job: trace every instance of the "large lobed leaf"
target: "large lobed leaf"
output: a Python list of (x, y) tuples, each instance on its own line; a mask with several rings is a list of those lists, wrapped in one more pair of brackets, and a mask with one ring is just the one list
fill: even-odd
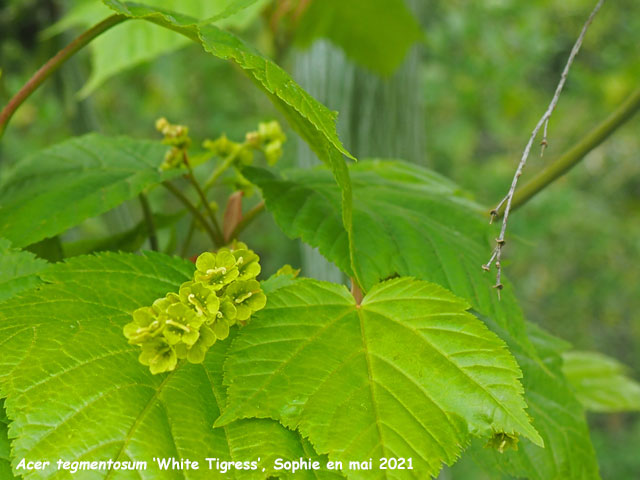
[(316, 37), (325, 37), (344, 50), (351, 59), (383, 75), (391, 75), (403, 60), (409, 48), (422, 37), (420, 25), (407, 7), (405, 0), (323, 0), (312, 2), (301, 18), (296, 34), (298, 42), (303, 46), (309, 46)]
[(40, 281), (37, 274), (48, 266), (47, 262), (38, 258), (32, 253), (12, 248), (10, 243), (7, 239), (0, 238), (0, 301), (6, 300), (12, 296), (38, 285)]
[(116, 0), (104, 0), (106, 4), (119, 14), (135, 19), (144, 19), (182, 34), (199, 44), (209, 53), (221, 59), (233, 61), (248, 74), (282, 112), (294, 130), (303, 138), (322, 161), (329, 166), (339, 186), (341, 202), (342, 222), (347, 232), (352, 231), (352, 194), (348, 170), (343, 155), (353, 159), (349, 152), (343, 147), (336, 133), (336, 114), (317, 101), (296, 83), (282, 68), (253, 49), (236, 36), (213, 25), (199, 25), (194, 18), (133, 3), (127, 3)]
[(268, 209), (286, 234), (295, 237), (301, 237), (349, 275), (356, 277), (366, 291), (380, 280), (398, 275), (415, 277), (442, 285), (470, 302), (475, 309), (495, 319), (519, 341), (529, 352), (533, 351), (526, 334), (523, 315), (507, 281), (500, 302), (492, 286), (494, 279), (480, 268), (491, 249), (488, 241), (490, 230), (487, 220), (480, 214), (480, 207), (465, 198), (454, 184), (433, 172), (401, 161), (379, 161), (362, 161), (350, 167), (354, 194), (353, 217), (353, 272), (349, 256), (348, 236), (340, 222), (340, 193), (327, 172), (321, 169), (286, 171), (281, 177), (262, 169), (250, 168), (245, 170), (246, 176), (261, 188)]
[[(211, 349), (203, 365), (183, 363), (170, 374), (154, 376), (137, 360), (138, 348), (127, 344), (121, 328), (130, 320), (131, 311), (171, 291), (193, 275), (193, 263), (150, 252), (144, 256), (108, 253), (94, 256), (79, 257), (52, 266), (40, 276), (49, 283), (0, 304), (0, 395), (6, 396), (6, 409), (10, 420), (9, 437), (13, 439), (13, 466), (21, 459), (55, 461), (59, 458), (67, 460), (141, 460), (149, 462), (147, 470), (132, 474), (134, 478), (159, 478), (160, 473), (151, 461), (153, 457), (191, 458), (206, 466), (205, 457), (216, 457), (226, 461), (251, 461), (260, 457), (265, 470), (226, 473), (225, 478), (265, 478), (273, 470), (269, 468), (274, 457), (293, 458), (316, 455), (297, 435), (271, 420), (243, 420), (215, 430), (210, 427), (226, 403), (225, 390), (222, 385), (222, 362), (230, 342), (220, 342)], [(161, 478), (210, 478), (218, 472), (202, 468), (197, 471), (164, 471)], [(28, 479), (68, 478), (54, 468), (22, 474)], [(131, 478), (127, 471), (110, 471), (107, 478)], [(83, 472), (83, 478), (104, 478), (106, 472)]]
[(412, 457), (414, 470), (399, 471), (349, 472), (351, 478), (421, 478), (438, 473), (443, 462), (452, 464), (469, 440), (469, 435), (487, 437), (499, 432), (524, 436), (541, 445), (541, 440), (525, 412), (519, 368), (502, 341), (466, 310), (467, 303), (437, 285), (408, 278), (401, 278), (374, 285), (359, 306), (344, 286), (306, 279), (281, 288), (270, 295), (267, 306), (235, 340), (225, 366), (225, 379), (229, 384), (230, 405), (215, 425), (224, 425), (233, 420), (252, 416), (276, 418), (291, 428), (298, 428), (322, 452), (345, 463), (385, 457)]
[(574, 351), (563, 352), (563, 372), (573, 387), (577, 397), (587, 410), (601, 412), (640, 411), (640, 384), (627, 376), (627, 368), (617, 360), (596, 352)]
[[(558, 341), (551, 342), (548, 335), (538, 349), (533, 346), (519, 307), (508, 284), (500, 302), (491, 287), (494, 280), (479, 269), (489, 250), (488, 227), (477, 206), (466, 199), (451, 182), (425, 169), (397, 161), (367, 161), (351, 167), (354, 190), (354, 239), (356, 255), (356, 274), (366, 289), (379, 280), (395, 274), (410, 275), (446, 286), (456, 294), (468, 300), (494, 332), (506, 340), (523, 371), (526, 402), (530, 405), (530, 414), (546, 445), (545, 450), (523, 439), (519, 451), (495, 455), (493, 465), (525, 478), (582, 480), (598, 478), (598, 470), (583, 411), (562, 373)], [(285, 172), (282, 178), (261, 169), (247, 169), (245, 174), (262, 189), (268, 208), (284, 230), (319, 248), (322, 253), (349, 274), (346, 233), (340, 226), (337, 207), (338, 193), (323, 170)], [(540, 335), (532, 335), (539, 343)]]
[(15, 247), (22, 247), (58, 234), (88, 218), (106, 212), (121, 203), (134, 197), (147, 188), (179, 174), (179, 170), (160, 172), (158, 168), (164, 157), (166, 147), (157, 142), (141, 141), (123, 137), (106, 137), (96, 134), (91, 134), (74, 138), (34, 154), (18, 162), (0, 179), (0, 235), (10, 240)]

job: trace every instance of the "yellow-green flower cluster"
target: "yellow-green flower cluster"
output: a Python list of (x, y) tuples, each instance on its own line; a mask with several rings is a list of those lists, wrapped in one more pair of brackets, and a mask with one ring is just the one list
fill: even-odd
[(201, 363), (210, 347), (218, 340), (224, 340), (229, 334), (229, 328), (236, 323), (243, 325), (249, 321), (251, 315), (266, 306), (266, 298), (256, 278), (261, 270), (258, 256), (244, 244), (238, 242), (233, 249), (222, 248), (217, 253), (205, 252), (196, 259), (196, 269), (193, 279), (182, 284), (177, 294), (172, 292), (157, 300), (150, 306), (139, 308), (132, 313), (133, 321), (124, 327), (124, 335), (129, 339), (129, 343), (140, 346), (142, 350), (138, 361), (148, 366), (153, 374), (174, 370), (179, 359), (186, 359), (192, 363)]
[(185, 155), (191, 144), (191, 140), (188, 134), (189, 132), (188, 127), (182, 125), (172, 124), (168, 122), (166, 118), (162, 117), (157, 120), (155, 125), (157, 130), (164, 135), (163, 143), (171, 147), (165, 155), (161, 170), (165, 170), (179, 166), (183, 161)]
[(286, 136), (282, 130), (280, 124), (276, 121), (273, 121), (265, 123), (259, 123), (258, 130), (258, 137), (265, 156), (269, 165), (274, 165), (281, 156), (283, 152), (282, 148), (283, 144), (286, 140)]
[(203, 147), (209, 150), (215, 155), (222, 157), (234, 156), (240, 165), (250, 165), (253, 160), (253, 150), (257, 150), (262, 151), (269, 165), (274, 165), (282, 155), (282, 147), (287, 138), (280, 125), (277, 121), (259, 123), (256, 131), (247, 132), (245, 143), (234, 142), (223, 135), (214, 140), (204, 140)]

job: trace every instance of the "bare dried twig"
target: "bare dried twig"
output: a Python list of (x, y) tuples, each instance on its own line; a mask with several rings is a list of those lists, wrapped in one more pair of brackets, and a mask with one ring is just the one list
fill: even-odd
[(511, 204), (518, 181), (526, 164), (534, 141), (543, 127), (543, 138), (541, 142), (541, 155), (548, 144), (547, 137), (549, 119), (554, 111), (567, 78), (570, 69), (575, 57), (579, 51), (588, 28), (605, 0), (599, 0), (584, 25), (572, 49), (557, 86), (553, 97), (547, 109), (536, 125), (527, 143), (513, 178), (511, 185), (507, 194), (491, 212), (491, 223), (495, 219), (500, 209), (505, 205), (500, 233), (496, 241), (496, 246), (488, 262), (482, 266), (485, 270), (489, 271), (494, 261), (497, 269), (496, 283), (494, 286), (498, 292), (498, 296), (500, 296), (500, 291), (503, 287), (501, 280), (501, 262), (502, 250), (505, 244), (505, 236), (509, 214), (511, 209)]

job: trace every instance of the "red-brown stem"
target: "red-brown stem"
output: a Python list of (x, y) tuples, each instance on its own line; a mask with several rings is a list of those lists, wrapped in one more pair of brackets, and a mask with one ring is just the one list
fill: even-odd
[(112, 15), (94, 26), (80, 35), (48, 61), (36, 72), (10, 100), (0, 113), (0, 138), (1, 138), (9, 121), (15, 112), (24, 101), (54, 72), (68, 59), (102, 33), (116, 25), (127, 19), (127, 17), (120, 15)]

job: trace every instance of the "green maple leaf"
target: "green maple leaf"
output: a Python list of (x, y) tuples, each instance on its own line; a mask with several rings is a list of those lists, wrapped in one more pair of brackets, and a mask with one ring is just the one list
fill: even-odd
[[(360, 306), (343, 286), (306, 279), (294, 282), (270, 294), (268, 304), (236, 338), (225, 366), (225, 378), (229, 385), (229, 406), (215, 425), (224, 425), (235, 419), (255, 416), (276, 418), (291, 428), (298, 428), (319, 450), (333, 459), (345, 462), (383, 457), (413, 457), (415, 471), (404, 471), (403, 476), (420, 478), (437, 473), (443, 462), (453, 463), (471, 436), (491, 437), (495, 431), (524, 436), (541, 445), (542, 441), (525, 412), (519, 368), (503, 342), (467, 311), (468, 304), (437, 285), (408, 278), (400, 278), (373, 286)], [(383, 478), (384, 471), (364, 473), (362, 478)], [(359, 477), (358, 472), (350, 472), (353, 478)]]

